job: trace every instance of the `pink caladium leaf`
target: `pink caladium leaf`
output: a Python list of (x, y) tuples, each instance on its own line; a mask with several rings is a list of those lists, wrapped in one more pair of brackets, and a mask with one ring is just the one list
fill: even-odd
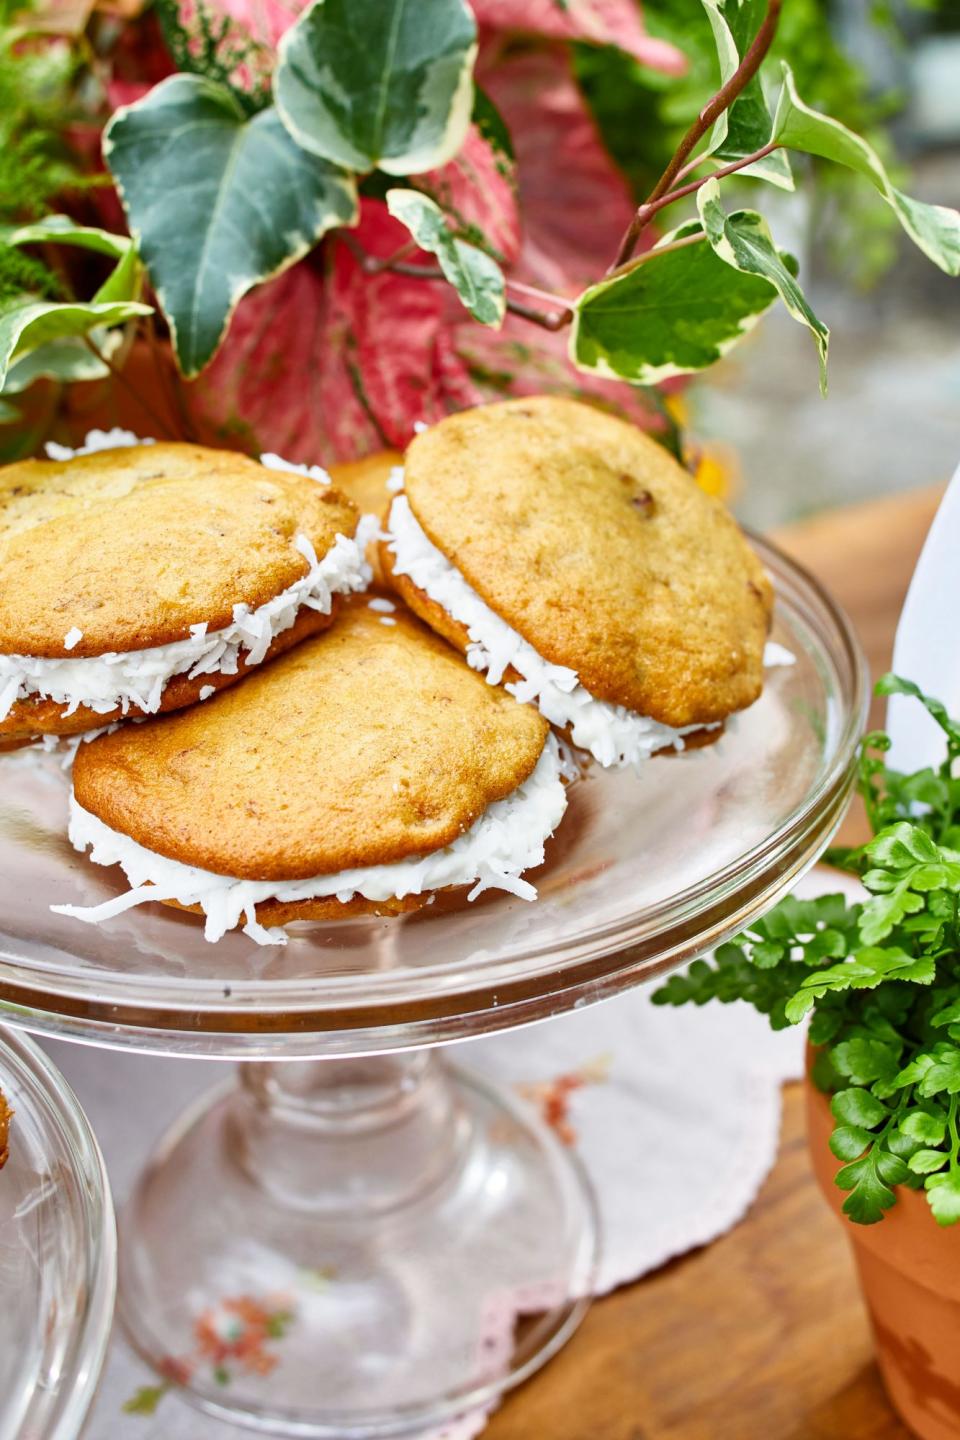
[(258, 42), (275, 49), (280, 39), (306, 7), (307, 0), (215, 0), (215, 7), (229, 15)]
[(416, 176), (414, 182), (418, 188), (434, 199), (449, 216), (464, 238), (489, 250), (503, 264), (512, 264), (518, 257), (520, 249), (520, 221), (514, 167), (509, 157), (496, 150), (475, 125), (471, 125), (464, 144), (454, 159), (443, 166)]
[(271, 449), (294, 462), (327, 464), (378, 448), (383, 443), (377, 428), (364, 407), (347, 362), (344, 317), (331, 313), (326, 277), (313, 259), (298, 263), (276, 279), (252, 291), (236, 309), (226, 339), (212, 363), (189, 388), (190, 413), (201, 438), (256, 453)]
[(598, 44), (616, 45), (649, 67), (671, 75), (684, 74), (687, 64), (684, 54), (671, 44), (646, 34), (638, 0), (470, 0), (478, 22), (487, 29), (540, 35), (557, 40), (582, 40)]
[(569, 58), (560, 46), (502, 59), (485, 72), (481, 81), (506, 121), (515, 145), (523, 231), (522, 248), (515, 275), (553, 292), (572, 296), (601, 276), (636, 208), (626, 181), (610, 158), (570, 70)]
[[(238, 305), (225, 342), (211, 365), (191, 388), (191, 409), (204, 433), (252, 451), (273, 450), (294, 461), (320, 464), (351, 459), (387, 445), (402, 449), (411, 439), (416, 421), (432, 422), (454, 409), (478, 403), (482, 393), (471, 381), (468, 366), (456, 351), (447, 286), (384, 271), (368, 276), (347, 240), (335, 235), (324, 246), (323, 265), (316, 254), (252, 293)], [(366, 253), (385, 258), (405, 245), (410, 233), (389, 215), (381, 201), (364, 200), (358, 227), (350, 233)], [(431, 258), (417, 251), (413, 262), (429, 264)]]
[[(368, 275), (347, 243), (336, 241), (330, 285), (332, 311), (347, 318), (349, 344), (364, 400), (386, 444), (401, 449), (411, 438), (415, 422), (433, 423), (452, 407), (447, 398), (452, 392), (467, 393), (467, 371), (442, 336), (449, 324), (451, 299), (448, 285), (384, 271)], [(407, 228), (389, 215), (383, 202), (367, 199), (362, 204), (359, 226), (350, 233), (367, 254), (386, 259), (407, 244), (410, 238)], [(418, 250), (407, 260), (430, 269), (433, 258)]]

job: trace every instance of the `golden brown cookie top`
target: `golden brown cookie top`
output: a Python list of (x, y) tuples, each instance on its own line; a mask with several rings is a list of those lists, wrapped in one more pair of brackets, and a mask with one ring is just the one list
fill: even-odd
[(470, 827), (489, 805), (511, 793), (531, 774), (543, 750), (548, 726), (539, 714), (485, 683), (461, 658), (402, 609), (385, 618), (358, 596), (332, 628), (199, 707), (131, 726), (81, 746), (73, 772), (78, 804), (156, 853), (224, 875), (263, 880), (295, 879), (390, 862), (443, 848)]
[(655, 441), (631, 425), (587, 405), (555, 396), (502, 402), (450, 416), (413, 439), (405, 460), (405, 488), (413, 513), (429, 537), (487, 603), (548, 661), (572, 667), (591, 694), (676, 727), (717, 721), (756, 700), (762, 685), (762, 656), (774, 598), (769, 579), (727, 510), (700, 490), (686, 471)]
[[(339, 534), (353, 535), (358, 518), (354, 506), (335, 489), (298, 475), (269, 470), (243, 455), (191, 445), (158, 443), (97, 452), (63, 462), (30, 460), (0, 468), (0, 653), (79, 658), (146, 648), (186, 638), (192, 625), (206, 622), (212, 631), (229, 625), (237, 602), (257, 608), (303, 576), (309, 565), (294, 543), (304, 533), (322, 558)], [(83, 638), (68, 652), (64, 636), (76, 628)]]

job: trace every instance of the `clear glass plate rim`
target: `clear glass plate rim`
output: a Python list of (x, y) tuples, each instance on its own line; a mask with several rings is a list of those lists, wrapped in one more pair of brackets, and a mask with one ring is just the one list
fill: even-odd
[[(221, 1018), (225, 1032), (235, 1033), (238, 1021), (254, 1030), (257, 1011), (265, 1016), (284, 1013), (301, 1022), (311, 1015), (327, 1025), (339, 1006), (374, 1011), (400, 1001), (414, 1003), (419, 990), (448, 998), (510, 983), (505, 973), (522, 961), (526, 969), (514, 983), (535, 981), (549, 961), (549, 973), (561, 981), (565, 968), (627, 953), (654, 935), (684, 924), (708, 905), (711, 898), (753, 883), (767, 865), (797, 846), (820, 814), (849, 789), (855, 747), (862, 731), (868, 698), (866, 662), (846, 615), (815, 578), (768, 540), (751, 537), (778, 581), (779, 604), (796, 613), (808, 628), (811, 605), (817, 640), (838, 676), (846, 707), (831, 755), (805, 799), (768, 837), (696, 884), (669, 897), (666, 903), (574, 934), (564, 943), (535, 944), (483, 964), (482, 971), (436, 965), (377, 973), (376, 995), (369, 994), (369, 977), (359, 974), (323, 977), (322, 988), (312, 979), (231, 980), (227, 1004), (222, 979), (143, 976), (117, 973), (122, 997), (116, 1004), (150, 1011), (149, 1018), (117, 1017), (120, 1024), (181, 1028), (185, 1002), (197, 1017)], [(49, 1012), (66, 1014), (91, 1002), (90, 987), (103, 999), (105, 974), (65, 968), (56, 972), (0, 950), (0, 995), (7, 995), (8, 1020), (24, 1024), (15, 1012), (21, 998), (30, 998), (25, 1014), (36, 1015), (36, 997), (42, 993), (54, 1002)], [(216, 1034), (216, 1023), (201, 1028)], [(824, 621), (832, 636), (824, 638)]]

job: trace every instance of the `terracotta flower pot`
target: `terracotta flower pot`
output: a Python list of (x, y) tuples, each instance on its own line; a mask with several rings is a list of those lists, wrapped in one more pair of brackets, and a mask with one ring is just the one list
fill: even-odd
[(960, 1435), (960, 1226), (941, 1228), (933, 1219), (923, 1193), (899, 1188), (895, 1205), (877, 1225), (855, 1226), (840, 1211), (846, 1195), (833, 1182), (840, 1165), (828, 1148), (833, 1122), (828, 1100), (807, 1078), (806, 1085), (808, 1139), (815, 1176), (830, 1206), (841, 1219), (852, 1246), (873, 1331), (879, 1365), (889, 1397), (903, 1420), (923, 1440), (957, 1440)]

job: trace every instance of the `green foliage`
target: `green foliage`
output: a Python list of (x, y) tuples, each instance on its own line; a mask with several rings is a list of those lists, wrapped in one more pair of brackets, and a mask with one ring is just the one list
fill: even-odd
[(136, 302), (87, 303), (28, 301), (0, 309), (0, 386), (5, 379), (8, 367), (18, 359), (55, 342), (91, 334), (99, 328), (116, 325), (150, 312), (150, 307)]
[(393, 176), (423, 172), (453, 157), (465, 137), (473, 106), (472, 70), (477, 48), (475, 19), (465, 0), (418, 0), (414, 6), (403, 0), (315, 0), (283, 38), (274, 83), (275, 101), (292, 136), (307, 150), (337, 164), (363, 173), (378, 167)]
[(62, 294), (62, 284), (54, 272), (35, 256), (25, 254), (15, 247), (4, 243), (0, 237), (0, 307), (27, 294), (51, 298)]
[(809, 328), (816, 342), (819, 356), (821, 392), (825, 393), (829, 330), (814, 314), (796, 280), (796, 263), (778, 252), (766, 221), (755, 210), (740, 210), (728, 215), (721, 204), (719, 183), (711, 178), (697, 192), (698, 209), (708, 240), (719, 257), (741, 273), (757, 275), (769, 281), (775, 288), (791, 316)]
[(386, 193), (386, 203), (391, 214), (405, 224), (419, 247), (435, 255), (446, 279), (453, 285), (466, 309), (481, 323), (497, 328), (502, 324), (505, 311), (505, 281), (500, 267), (494, 259), (476, 246), (456, 237), (442, 210), (432, 199), (412, 189), (392, 189)]
[[(104, 151), (170, 329), (181, 371), (193, 377), (215, 356), (239, 298), (307, 253), (331, 229), (355, 224), (357, 187), (386, 203), (438, 265), (474, 319), (496, 328), (508, 307), (551, 327), (573, 314), (569, 354), (576, 368), (644, 386), (709, 367), (737, 343), (778, 296), (817, 342), (823, 388), (829, 333), (803, 295), (792, 259), (779, 251), (759, 211), (727, 207), (720, 189), (756, 178), (792, 190), (791, 150), (854, 169), (872, 181), (879, 201), (929, 257), (953, 274), (960, 268), (960, 214), (913, 201), (894, 186), (879, 152), (844, 123), (866, 109), (863, 83), (832, 42), (822, 0), (790, 0), (805, 21), (784, 27), (777, 42), (815, 101), (838, 100), (842, 118), (829, 118), (800, 99), (787, 63), (775, 111), (773, 52), (708, 127), (703, 121), (641, 221), (682, 202), (699, 166), (738, 167), (738, 175), (700, 175), (699, 218), (678, 225), (634, 265), (613, 268), (574, 300), (541, 292), (539, 314), (501, 272), (465, 206), (448, 198), (459, 184), (469, 190), (469, 167), (431, 200), (389, 180), (434, 170), (456, 157), (472, 119), (503, 165), (509, 166), (512, 143), (501, 114), (472, 81), (478, 33), (468, 0), (313, 0), (283, 36), (272, 76), (270, 47), (246, 34), (210, 0), (156, 0), (157, 16), (179, 73), (115, 115), (105, 134)], [(573, 45), (576, 70), (615, 157), (626, 165), (639, 194), (648, 193), (718, 84), (730, 81), (762, 31), (768, 39), (766, 0), (649, 0), (644, 16), (651, 33), (682, 47), (691, 61), (685, 77), (664, 77), (612, 46)], [(638, 235), (610, 236), (610, 254), (632, 255)], [(438, 278), (432, 266), (420, 268), (425, 281)]]
[(160, 1403), (171, 1388), (169, 1381), (158, 1384), (142, 1386), (120, 1407), (125, 1414), (149, 1417), (155, 1415)]
[(65, 381), (101, 377), (107, 369), (96, 353), (110, 347), (109, 328), (151, 313), (151, 307), (140, 303), (143, 273), (132, 240), (94, 227), (81, 226), (64, 216), (49, 216), (44, 219), (0, 231), (0, 243), (10, 254), (19, 255), (21, 245), (61, 243), (114, 258), (117, 264), (89, 302), (44, 299), (41, 293), (20, 291), (0, 299), (0, 389), (6, 394), (18, 393), (43, 375)]
[[(772, 120), (764, 94), (762, 78), (758, 73), (750, 81), (728, 110), (716, 120), (706, 151), (720, 162), (741, 161), (766, 146), (772, 138)], [(757, 34), (766, 12), (766, 0), (704, 0), (719, 56), (721, 82), (726, 83), (733, 75)], [(789, 160), (784, 152), (778, 150), (756, 161), (744, 170), (743, 174), (763, 179), (790, 191), (794, 184)]]
[(772, 137), (783, 145), (833, 161), (854, 170), (869, 180), (890, 206), (903, 228), (917, 246), (941, 269), (953, 276), (960, 274), (960, 214), (951, 209), (913, 200), (894, 187), (879, 156), (866, 140), (856, 135), (839, 121), (818, 112), (800, 99), (790, 66), (783, 65), (783, 84), (774, 119)]
[(830, 1094), (834, 1121), (831, 1150), (843, 1163), (835, 1182), (848, 1193), (842, 1209), (855, 1223), (875, 1224), (896, 1201), (896, 1187), (924, 1188), (935, 1220), (944, 1225), (960, 1221), (960, 787), (951, 773), (960, 750), (960, 724), (910, 682), (888, 675), (876, 686), (879, 694), (907, 694), (924, 705), (943, 730), (946, 754), (942, 766), (906, 776), (886, 768), (887, 736), (868, 734), (861, 745), (859, 785), (875, 835), (865, 847), (835, 853), (847, 869), (859, 877), (867, 894), (863, 903), (849, 903), (840, 895), (805, 901), (790, 897), (713, 956), (670, 978), (652, 997), (659, 1005), (747, 1000), (778, 1029), (811, 1013), (810, 1040), (819, 1050), (813, 1079)]
[[(116, 114), (105, 132), (103, 149), (119, 187), (127, 218), (170, 328), (178, 363), (185, 376), (195, 375), (209, 362), (223, 338), (234, 307), (251, 286), (282, 271), (305, 254), (328, 229), (356, 221), (356, 191), (353, 177), (300, 148), (289, 136), (272, 107), (249, 118), (230, 90), (200, 76), (178, 74), (157, 85), (142, 102)], [(190, 195), (190, 224), (170, 198), (180, 190)]]
[[(576, 46), (576, 73), (607, 145), (640, 200), (664, 170), (681, 135), (695, 117), (717, 79), (718, 54), (707, 13), (700, 0), (647, 0), (643, 10), (647, 30), (679, 46), (688, 58), (687, 74), (675, 78), (656, 73), (613, 47)], [(855, 59), (844, 53), (832, 33), (826, 0), (789, 0), (782, 10), (775, 42), (761, 74), (767, 91), (779, 81), (779, 61), (789, 62), (799, 90), (809, 102), (865, 136), (891, 172), (889, 143), (881, 123), (900, 106), (900, 97), (892, 92), (876, 96)], [(897, 219), (877, 190), (848, 182), (850, 177), (834, 165), (817, 160), (802, 167), (803, 190), (811, 197), (815, 214), (818, 249), (847, 280), (864, 287), (876, 282), (895, 260)]]
[(738, 342), (776, 298), (776, 291), (766, 278), (732, 270), (707, 242), (672, 248), (676, 241), (705, 235), (701, 225), (692, 222), (667, 235), (629, 271), (591, 287), (577, 299), (570, 341), (570, 356), (581, 369), (646, 385), (710, 366)]
[[(39, 218), (65, 190), (78, 187), (82, 178), (71, 161), (61, 137), (64, 111), (73, 82), (76, 62), (66, 47), (33, 47), (24, 44), (24, 33), (2, 14), (0, 18), (0, 229)], [(7, 242), (0, 232), (0, 307), (27, 294), (52, 300), (64, 294), (63, 281), (47, 263)]]

